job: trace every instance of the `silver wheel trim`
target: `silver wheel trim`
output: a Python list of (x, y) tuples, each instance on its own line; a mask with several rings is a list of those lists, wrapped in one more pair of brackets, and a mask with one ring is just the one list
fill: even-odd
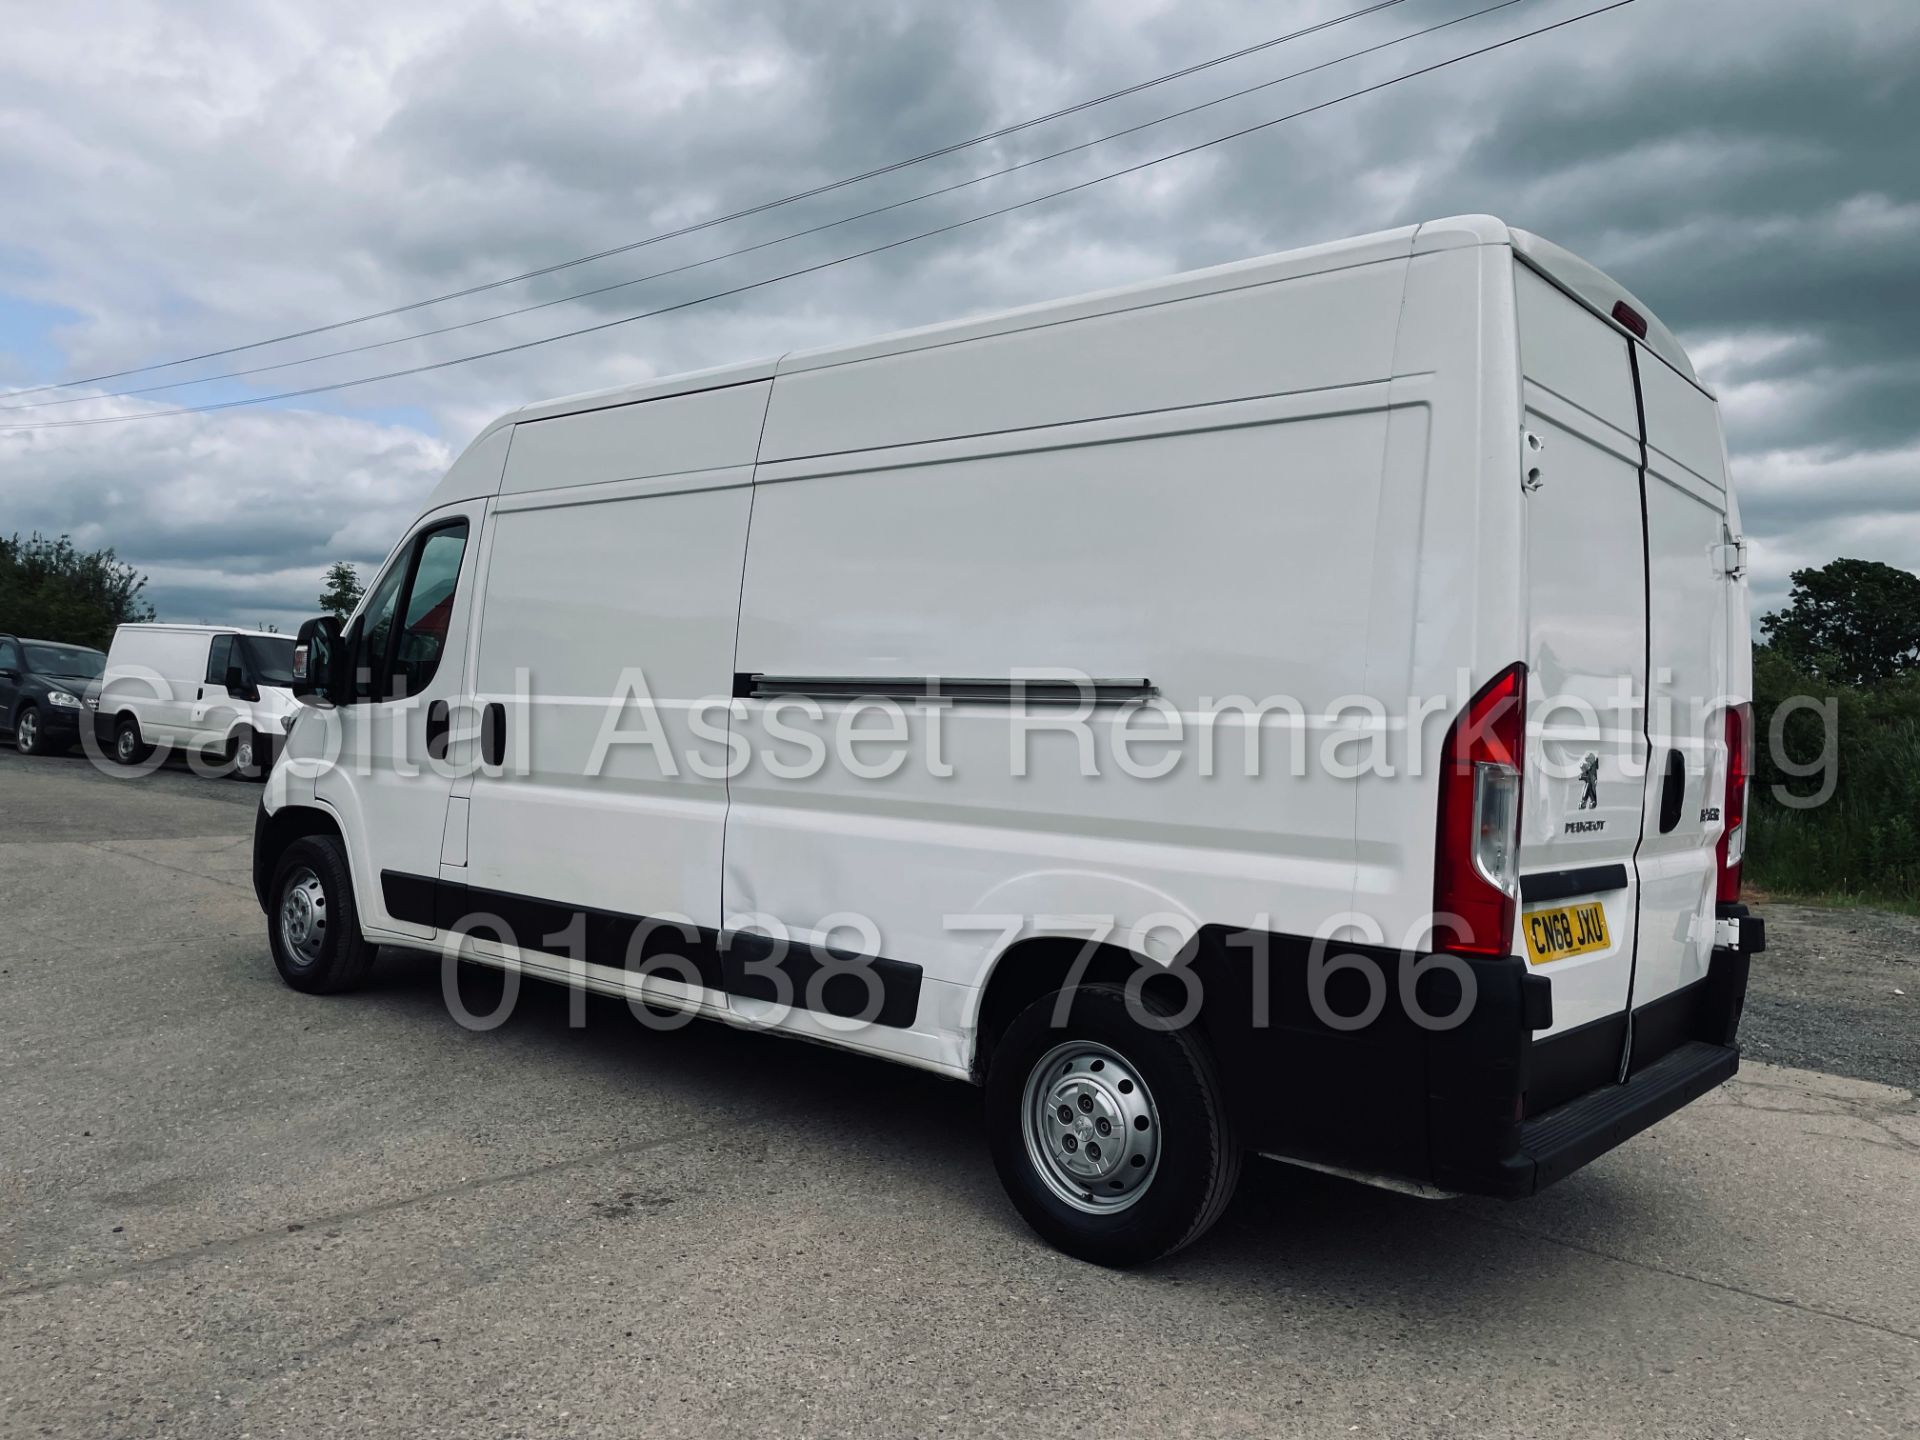
[(236, 766), (243, 771), (251, 769), (253, 764), (253, 745), (250, 740), (243, 738), (236, 742), (235, 761)]
[(1115, 1050), (1091, 1040), (1073, 1040), (1053, 1047), (1032, 1067), (1023, 1094), (1021, 1118), (1027, 1153), (1037, 1174), (1058, 1199), (1087, 1214), (1114, 1214), (1131, 1207), (1147, 1192), (1157, 1172), (1161, 1146), (1161, 1119), (1138, 1069)]
[(36, 747), (38, 722), (36, 710), (28, 709), (21, 714), (18, 721), (18, 728), (16, 737), (18, 748), (30, 752)]
[(278, 922), (283, 946), (304, 966), (318, 961), (324, 948), (328, 919), (327, 896), (321, 880), (310, 867), (301, 866), (290, 875), (282, 891)]
[(137, 738), (130, 726), (120, 731), (116, 743), (116, 754), (122, 761), (130, 763), (137, 752), (138, 744)]

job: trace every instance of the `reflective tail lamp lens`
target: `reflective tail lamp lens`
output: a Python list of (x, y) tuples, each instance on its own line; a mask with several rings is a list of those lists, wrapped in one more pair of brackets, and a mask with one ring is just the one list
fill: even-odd
[(1434, 893), (1435, 947), (1468, 954), (1495, 956), (1510, 953), (1519, 895), (1519, 851), (1526, 708), (1526, 669), (1517, 663), (1504, 670), (1477, 693), (1449, 728), (1442, 750)]

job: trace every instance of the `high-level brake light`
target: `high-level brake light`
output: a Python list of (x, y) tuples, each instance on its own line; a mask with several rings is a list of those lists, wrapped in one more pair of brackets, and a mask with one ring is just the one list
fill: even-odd
[(1639, 338), (1645, 341), (1649, 332), (1649, 325), (1647, 319), (1625, 301), (1618, 301), (1612, 309), (1612, 318)]

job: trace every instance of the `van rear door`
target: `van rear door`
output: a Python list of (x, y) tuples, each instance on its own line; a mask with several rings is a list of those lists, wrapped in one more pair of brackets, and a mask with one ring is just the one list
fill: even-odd
[(1530, 722), (1520, 845), (1522, 950), (1534, 971), (1552, 979), (1553, 1035), (1580, 1032), (1580, 1062), (1568, 1069), (1563, 1087), (1575, 1094), (1614, 1075), (1622, 1052), (1631, 987), (1638, 893), (1633, 862), (1645, 805), (1647, 741), (1639, 703), (1647, 672), (1647, 610), (1640, 483), (1641, 439), (1630, 343), (1626, 336), (1524, 265), (1515, 265), (1524, 409), (1520, 447), (1525, 510)]
[(1716, 402), (1644, 345), (1633, 346), (1646, 438), (1645, 478), (1650, 682), (1647, 722), (1650, 756), (1637, 861), (1642, 911), (1632, 989), (1634, 1051), (1659, 1054), (1683, 1034), (1688, 1018), (1681, 992), (1704, 977), (1711, 957), (1726, 758), (1723, 706), (1728, 697), (1731, 585), (1725, 453)]

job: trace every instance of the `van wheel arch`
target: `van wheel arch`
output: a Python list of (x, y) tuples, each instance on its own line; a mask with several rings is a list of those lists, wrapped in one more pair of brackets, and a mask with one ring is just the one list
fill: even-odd
[(335, 840), (345, 853), (351, 853), (343, 831), (332, 813), (319, 807), (302, 805), (285, 805), (270, 815), (262, 815), (259, 834), (254, 849), (254, 886), (263, 908), (267, 905), (267, 896), (281, 858), (289, 847), (301, 839), (324, 835)]
[[(1167, 967), (1122, 946), (1098, 943), (1084, 963), (1080, 960), (1088, 942), (1081, 936), (1035, 936), (1016, 941), (995, 960), (985, 983), (976, 1018), (975, 1039), (970, 1069), (974, 1084), (984, 1084), (996, 1043), (1016, 1018), (1035, 1000), (1064, 986), (1080, 964), (1079, 984), (1126, 985), (1137, 971), (1147, 971), (1142, 992), (1154, 995), (1160, 988), (1154, 977), (1166, 977), (1176, 1011), (1181, 987), (1168, 973)], [(1204, 1016), (1194, 1027), (1204, 1035)]]

